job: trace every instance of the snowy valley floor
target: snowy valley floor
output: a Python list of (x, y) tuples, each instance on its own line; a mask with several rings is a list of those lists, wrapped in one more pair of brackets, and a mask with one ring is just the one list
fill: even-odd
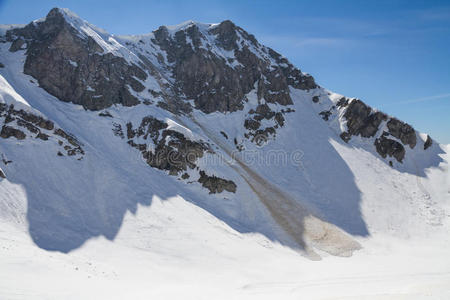
[(324, 258), (320, 261), (312, 261), (291, 249), (272, 242), (257, 234), (240, 234), (202, 209), (178, 197), (162, 201), (156, 197), (150, 207), (140, 206), (136, 215), (127, 214), (119, 234), (113, 242), (102, 238), (90, 239), (80, 248), (67, 254), (46, 251), (36, 247), (29, 237), (24, 224), (2, 223), (0, 228), (0, 300), (14, 299), (409, 299), (450, 299), (450, 237), (439, 231), (429, 238), (405, 240), (379, 235), (359, 240), (364, 248), (349, 258), (334, 257), (321, 253)]

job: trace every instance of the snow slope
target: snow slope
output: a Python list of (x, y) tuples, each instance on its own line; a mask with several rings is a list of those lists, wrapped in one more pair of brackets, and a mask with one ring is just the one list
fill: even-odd
[[(0, 299), (149, 299), (258, 298), (305, 299), (448, 299), (450, 295), (450, 235), (450, 178), (448, 170), (450, 146), (434, 143), (426, 152), (408, 149), (405, 161), (391, 166), (373, 150), (373, 139), (353, 137), (351, 143), (345, 143), (338, 136), (346, 126), (341, 113), (326, 123), (318, 113), (331, 107), (341, 96), (321, 88), (307, 91), (291, 88), (292, 112), (285, 114), (285, 124), (259, 146), (246, 138), (242, 122), (259, 103), (255, 90), (248, 93), (244, 109), (230, 113), (204, 113), (198, 110), (186, 115), (175, 115), (154, 104), (131, 107), (114, 106), (108, 109), (111, 118), (99, 117), (97, 112), (85, 110), (80, 106), (62, 102), (41, 89), (33, 78), (22, 73), (26, 51), (8, 52), (10, 43), (0, 43), (0, 58), (5, 67), (0, 69), (0, 103), (11, 104), (53, 121), (55, 125), (75, 136), (86, 152), (82, 159), (56, 155), (59, 148), (56, 135), (45, 142), (28, 136), (23, 141), (14, 138), (0, 139), (0, 156), (6, 162), (0, 162), (5, 179), (0, 178)], [(236, 193), (227, 192), (211, 194), (197, 182), (198, 173), (189, 169), (189, 183), (147, 165), (140, 153), (114, 134), (114, 124), (138, 123), (148, 114), (166, 122), (170, 128), (195, 141), (207, 141), (214, 151), (200, 158), (197, 165), (209, 174), (230, 179), (238, 186)], [(144, 86), (157, 91), (160, 83), (173, 81), (155, 57), (161, 50), (151, 46), (151, 34), (137, 37), (115, 37), (85, 22), (69, 11), (64, 11), (68, 19), (81, 33), (96, 38), (105, 50), (135, 62), (141, 61), (137, 54), (145, 55), (158, 69), (165, 79), (148, 76)], [(195, 23), (203, 32), (212, 25), (188, 22), (169, 28), (171, 35)], [(232, 55), (216, 47), (213, 52), (228, 59)], [(143, 101), (151, 96), (146, 90), (135, 95)], [(268, 104), (275, 113), (287, 107), (276, 104)], [(425, 136), (419, 135), (417, 148), (424, 147)], [(245, 147), (245, 151), (237, 151), (233, 138)], [(312, 96), (320, 96), (320, 104), (311, 102)], [(273, 120), (263, 120), (263, 126), (273, 126)], [(136, 48), (142, 38), (147, 48)]]

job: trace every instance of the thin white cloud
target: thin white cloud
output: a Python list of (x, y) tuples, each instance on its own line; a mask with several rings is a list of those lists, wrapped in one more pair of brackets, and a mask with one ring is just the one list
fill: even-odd
[(260, 40), (266, 43), (274, 45), (286, 45), (292, 48), (305, 48), (328, 47), (335, 47), (352, 46), (356, 46), (356, 41), (351, 39), (341, 38), (317, 37), (301, 37), (289, 35), (280, 36), (270, 35), (261, 36)]
[(298, 47), (309, 46), (340, 46), (348, 43), (349, 41), (345, 39), (333, 38), (306, 38), (302, 39), (298, 39), (294, 45)]
[(443, 99), (450, 100), (450, 93), (445, 93), (447, 94), (442, 94), (430, 96), (419, 98), (406, 100), (402, 101), (394, 102), (387, 104), (388, 105), (407, 104), (425, 102), (434, 100)]

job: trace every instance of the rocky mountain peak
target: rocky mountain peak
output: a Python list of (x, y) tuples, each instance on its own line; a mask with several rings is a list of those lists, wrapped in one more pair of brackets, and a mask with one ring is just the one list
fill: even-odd
[(38, 80), (40, 86), (60, 100), (82, 105), (86, 109), (96, 110), (105, 108), (115, 104), (121, 104), (125, 106), (135, 105), (140, 102), (132, 95), (132, 91), (137, 92), (142, 91), (144, 87), (139, 80), (145, 80), (148, 76), (142, 69), (126, 60), (119, 50), (124, 47), (115, 45), (115, 41), (106, 38), (100, 30), (90, 26), (68, 10), (55, 8), (51, 10), (45, 19), (32, 22), (25, 27), (9, 30), (6, 34), (7, 40), (12, 42), (10, 51), (26, 50), (26, 60), (24, 66), (24, 73), (32, 76)]
[(7, 40), (13, 42), (10, 51), (26, 50), (27, 56), (23, 72), (36, 78), (44, 89), (61, 100), (83, 105), (84, 109), (95, 110), (103, 109), (115, 104), (121, 104), (127, 106), (140, 104), (136, 94), (144, 92), (144, 82), (148, 76), (152, 76), (159, 86), (156, 91), (163, 97), (160, 102), (173, 111), (186, 111), (186, 106), (180, 100), (194, 100), (194, 108), (207, 113), (218, 111), (223, 112), (240, 111), (247, 100), (245, 95), (256, 86), (258, 90), (258, 97), (270, 103), (285, 105), (293, 104), (289, 92), (289, 86), (302, 89), (311, 89), (317, 87), (312, 77), (301, 72), (280, 55), (271, 49), (259, 44), (255, 37), (228, 20), (215, 24), (205, 24), (189, 21), (176, 26), (161, 26), (146, 38), (134, 36), (118, 38), (88, 23), (66, 9), (54, 8), (48, 13), (47, 18), (32, 22), (23, 28), (12, 29), (7, 32)]

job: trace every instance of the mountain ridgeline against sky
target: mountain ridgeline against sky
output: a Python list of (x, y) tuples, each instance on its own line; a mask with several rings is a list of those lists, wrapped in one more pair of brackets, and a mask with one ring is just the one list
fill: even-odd
[[(214, 25), (189, 21), (176, 26), (162, 26), (148, 34), (129, 36), (114, 36), (88, 23), (66, 9), (54, 8), (45, 17), (23, 26), (3, 26), (0, 38), (0, 72), (1, 76), (0, 119), (1, 186), (4, 192), (12, 189), (8, 182), (23, 186), (26, 191), (27, 211), (23, 212), (33, 241), (42, 248), (67, 252), (77, 248), (90, 238), (101, 235), (113, 240), (119, 230), (126, 210), (135, 212), (138, 204), (150, 204), (154, 195), (164, 198), (179, 195), (203, 208), (241, 232), (259, 232), (271, 239), (304, 251), (312, 258), (318, 258), (317, 249), (336, 255), (348, 256), (360, 246), (353, 236), (367, 236), (374, 230), (384, 230), (362, 215), (361, 200), (372, 195), (358, 182), (368, 182), (386, 174), (421, 179), (427, 176), (426, 170), (443, 162), (444, 148), (425, 134), (418, 133), (408, 124), (372, 108), (360, 100), (339, 95), (320, 87), (312, 76), (301, 71), (280, 54), (258, 42), (255, 37), (229, 20)], [(405, 189), (405, 193), (429, 194), (421, 184)], [(14, 205), (5, 205), (4, 218), (15, 218), (21, 214), (11, 210)], [(374, 162), (375, 167), (364, 165), (369, 156)], [(355, 178), (364, 167), (369, 170)], [(0, 198), (5, 203), (12, 199)]]

